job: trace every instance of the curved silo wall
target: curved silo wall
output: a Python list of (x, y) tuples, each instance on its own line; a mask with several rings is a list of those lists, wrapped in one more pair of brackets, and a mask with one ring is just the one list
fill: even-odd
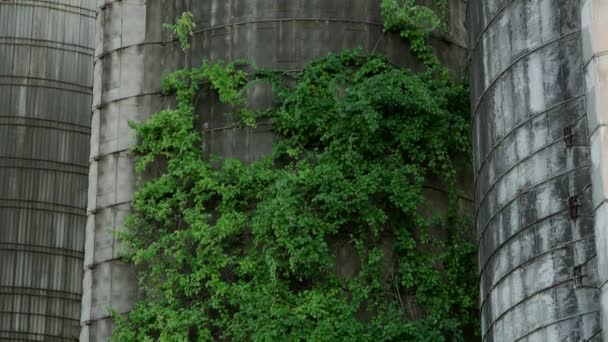
[(606, 34), (608, 30), (608, 3), (604, 1), (584, 0), (581, 3), (581, 27), (583, 39), (583, 70), (585, 74), (585, 82), (586, 106), (588, 117), (588, 128), (591, 152), (593, 195), (593, 203), (595, 222), (596, 243), (598, 258), (599, 287), (601, 292), (601, 299), (602, 331), (607, 331), (608, 327), (608, 190), (608, 40)]
[[(107, 310), (110, 306), (122, 313), (128, 312), (137, 298), (135, 273), (131, 266), (120, 261), (120, 242), (108, 231), (121, 230), (130, 211), (130, 202), (137, 185), (129, 150), (132, 145), (132, 133), (128, 125), (129, 120), (142, 121), (160, 109), (172, 105), (171, 100), (159, 95), (162, 74), (186, 65), (186, 57), (162, 27), (162, 23), (172, 23), (185, 11), (192, 11), (197, 24), (187, 60), (197, 67), (203, 59), (246, 59), (261, 67), (296, 71), (312, 59), (322, 57), (328, 53), (361, 47), (367, 51), (375, 50), (404, 65), (414, 65), (415, 61), (408, 53), (407, 47), (400, 38), (391, 34), (383, 35), (379, 0), (303, 0), (286, 2), (281, 0), (235, 1), (225, 0), (159, 1), (124, 0), (103, 2), (98, 8), (95, 60), (95, 77), (91, 139), (89, 195), (82, 316), (81, 341), (107, 340), (111, 334), (112, 322)], [(204, 153), (240, 157), (248, 162), (270, 151), (273, 139), (270, 127), (261, 124), (255, 129), (242, 129), (234, 127), (232, 119), (224, 114), (222, 107), (210, 97), (199, 109)], [(466, 33), (464, 29), (464, 1), (454, 0), (450, 2), (451, 34), (432, 40), (443, 59), (455, 70), (464, 65), (466, 58)], [(267, 105), (271, 99), (266, 88), (256, 87), (248, 95), (253, 106)]]
[(597, 262), (595, 243), (590, 164), (582, 51), (579, 0), (490, 1), (471, 0), (468, 6), (469, 43), (471, 54), (470, 74), (472, 98), (474, 155), (476, 175), (475, 192), (479, 241), (481, 323), (483, 341), (524, 341), (601, 340)]
[(86, 214), (86, 198), (92, 88), (92, 46), (95, 13), (89, 1), (52, 0), (46, 1), (0, 0), (0, 340), (59, 341), (73, 341), (79, 334), (79, 325)]

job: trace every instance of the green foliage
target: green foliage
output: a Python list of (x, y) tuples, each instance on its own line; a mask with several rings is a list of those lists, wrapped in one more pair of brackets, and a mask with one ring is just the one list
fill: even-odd
[(191, 12), (184, 12), (175, 24), (163, 24), (164, 28), (172, 32), (174, 36), (178, 38), (180, 45), (183, 50), (190, 50), (191, 46), (190, 40), (193, 35), (193, 29), (197, 26), (193, 21), (193, 16)]
[[(176, 108), (161, 111), (145, 123), (132, 124), (138, 136), (136, 169), (140, 175), (150, 171), (157, 176), (142, 178), (133, 201), (133, 212), (121, 237), (129, 252), (128, 259), (137, 265), (143, 298), (126, 317), (114, 313), (116, 328), (113, 338), (118, 341), (207, 341), (212, 340), (259, 341), (464, 341), (467, 331), (477, 331), (475, 249), (468, 235), (470, 224), (458, 209), (453, 156), (469, 154), (467, 88), (440, 77), (417, 75), (394, 66), (384, 58), (355, 51), (332, 55), (308, 65), (293, 80), (276, 71), (259, 70), (241, 63), (204, 63), (199, 67), (178, 71), (165, 78), (163, 92), (176, 95)], [(201, 136), (195, 127), (194, 105), (200, 98), (202, 84), (209, 84), (219, 97), (242, 115), (244, 125), (254, 125), (258, 118), (270, 119), (278, 138), (271, 154), (250, 164), (220, 156), (212, 164), (201, 157)], [(258, 81), (272, 84), (277, 106), (262, 112), (248, 110), (243, 90)], [(431, 178), (449, 190), (448, 210), (442, 213), (426, 200), (422, 190)]]
[[(382, 0), (381, 9), (384, 20), (384, 27), (385, 31), (394, 31), (399, 32), (400, 36), (409, 41), (411, 50), (429, 69), (440, 69), (440, 64), (438, 58), (432, 53), (427, 41), (428, 36), (434, 31), (440, 28), (446, 29), (444, 23), (433, 10), (425, 6), (417, 4), (417, 0), (403, 0), (400, 5), (397, 0)], [(446, 0), (438, 0), (436, 5), (443, 14), (447, 13), (447, 4)]]

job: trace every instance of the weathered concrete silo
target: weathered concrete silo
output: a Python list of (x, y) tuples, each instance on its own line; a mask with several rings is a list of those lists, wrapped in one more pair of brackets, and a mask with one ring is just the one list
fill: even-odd
[[(88, 214), (81, 340), (106, 340), (111, 333), (112, 322), (107, 310), (111, 306), (123, 314), (130, 309), (138, 296), (133, 269), (119, 260), (120, 242), (107, 231), (113, 229), (120, 230), (130, 210), (130, 202), (136, 186), (132, 157), (128, 153), (132, 143), (132, 135), (128, 120), (142, 121), (160, 109), (170, 105), (171, 101), (160, 96), (161, 77), (165, 73), (185, 65), (186, 59), (196, 66), (204, 59), (246, 59), (258, 66), (296, 71), (309, 61), (332, 52), (361, 47), (365, 50), (384, 53), (400, 63), (412, 65), (413, 61), (404, 42), (391, 34), (383, 35), (379, 0), (301, 0), (288, 2), (280, 0), (239, 1), (233, 0), (159, 1), (124, 0), (120, 1), (106, 1), (98, 8), (92, 131)], [(260, 125), (254, 130), (235, 127), (233, 119), (223, 114), (222, 108), (210, 98), (199, 107), (205, 153), (239, 157), (249, 161), (271, 150), (273, 136), (268, 126)], [(464, 22), (465, 3), (460, 0), (450, 1), (450, 35), (434, 41), (438, 50), (455, 70), (464, 64), (466, 56)], [(163, 31), (162, 24), (174, 22), (185, 11), (192, 11), (197, 24), (190, 53), (186, 57), (167, 33)], [(269, 98), (267, 90), (261, 87), (251, 90), (250, 99), (253, 105), (267, 105)]]
[(80, 330), (80, 307), (86, 214), (86, 199), (92, 82), (93, 37), (95, 13), (89, 0), (69, 1), (65, 0), (29, 1), (6, 0), (0, 2), (0, 340), (47, 341), (71, 341), (77, 338)]
[(473, 136), (475, 151), (477, 222), (480, 246), (482, 333), (484, 341), (601, 341), (602, 337), (600, 325), (598, 279), (592, 196), (597, 190), (591, 184), (589, 137), (586, 107), (579, 0), (492, 1), (470, 0), (468, 12), (469, 45), (471, 50), (470, 73), (473, 115)]
[(607, 289), (608, 279), (608, 104), (608, 43), (608, 38), (606, 34), (608, 30), (608, 5), (607, 1), (587, 0), (581, 0), (580, 6), (582, 41), (582, 54), (583, 70), (585, 77), (585, 92), (589, 142), (591, 150), (591, 170), (593, 189), (593, 203), (597, 254), (598, 276), (598, 284), (601, 295), (601, 311), (602, 331), (608, 331), (608, 293)]

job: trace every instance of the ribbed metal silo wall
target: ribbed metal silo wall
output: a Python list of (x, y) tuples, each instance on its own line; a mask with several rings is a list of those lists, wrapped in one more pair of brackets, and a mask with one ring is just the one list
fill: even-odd
[(73, 341), (79, 334), (79, 325), (86, 214), (86, 203), (92, 86), (93, 35), (95, 14), (91, 1), (52, 0), (48, 1), (0, 0), (0, 340), (41, 341)]
[[(161, 25), (173, 22), (185, 11), (192, 11), (197, 24), (188, 60), (194, 65), (200, 65), (202, 59), (225, 60), (245, 58), (258, 66), (296, 71), (309, 61), (327, 54), (357, 47), (386, 54), (402, 65), (415, 65), (402, 40), (393, 34), (383, 35), (379, 0), (300, 0), (294, 1), (272, 0), (240, 1), (233, 0), (153, 1), (132, 0), (112, 1), (101, 1), (98, 8), (92, 131), (91, 143), (89, 196), (83, 303), (81, 341), (103, 341), (109, 338), (113, 326), (107, 308), (112, 307), (123, 313), (127, 313), (137, 298), (137, 287), (134, 269), (119, 260), (120, 243), (108, 230), (121, 230), (130, 211), (130, 202), (136, 187), (132, 156), (127, 152), (132, 145), (132, 133), (128, 125), (129, 120), (142, 121), (160, 109), (171, 105), (171, 100), (160, 96), (161, 77), (165, 73), (185, 65), (185, 56)], [(204, 153), (238, 157), (250, 161), (270, 151), (273, 138), (270, 127), (263, 125), (253, 130), (235, 128), (230, 117), (223, 114), (222, 109), (211, 97), (200, 101), (201, 129), (204, 139)], [(450, 0), (451, 34), (433, 41), (440, 55), (455, 71), (466, 62), (466, 33), (464, 29), (464, 1)], [(268, 90), (261, 87), (252, 89), (250, 99), (254, 106), (269, 104)]]
[(470, 0), (467, 18), (471, 54), (470, 75), (472, 96), (474, 153), (476, 174), (475, 190), (479, 244), (482, 331), (483, 341), (600, 341), (602, 337), (599, 321), (599, 298), (590, 170), (590, 164), (581, 43), (579, 0), (541, 0), (519, 1), (497, 0)]

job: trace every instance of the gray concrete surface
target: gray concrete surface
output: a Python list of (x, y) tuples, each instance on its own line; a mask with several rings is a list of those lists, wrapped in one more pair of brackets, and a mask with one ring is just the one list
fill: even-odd
[(86, 214), (86, 199), (92, 82), (93, 38), (95, 13), (89, 0), (56, 0), (46, 1), (0, 0), (0, 340), (23, 341), (73, 341), (78, 338)]
[[(163, 74), (189, 63), (199, 65), (203, 58), (229, 60), (244, 57), (259, 66), (295, 71), (312, 59), (343, 50), (358, 47), (387, 54), (397, 63), (416, 67), (402, 40), (395, 36), (382, 34), (379, 0), (301, 0), (289, 2), (277, 0), (240, 1), (232, 0), (179, 1), (140, 0), (98, 0), (93, 109), (90, 162), (88, 209), (82, 315), (81, 341), (106, 341), (111, 334), (112, 324), (106, 308), (113, 307), (123, 313), (127, 312), (138, 297), (134, 269), (118, 260), (121, 245), (107, 230), (122, 230), (136, 186), (132, 157), (128, 153), (132, 140), (132, 134), (127, 124), (129, 120), (142, 121), (158, 110), (171, 105), (171, 100), (160, 96), (160, 82)], [(235, 128), (233, 119), (210, 95), (206, 95), (197, 109), (200, 113), (205, 155), (215, 154), (240, 157), (248, 162), (270, 150), (273, 138), (269, 126), (261, 125), (255, 130)], [(433, 44), (443, 59), (456, 71), (466, 63), (466, 34), (464, 28), (464, 1), (450, 0), (450, 34), (444, 37), (435, 37)], [(172, 23), (185, 10), (192, 10), (197, 25), (191, 52), (185, 57), (163, 29), (162, 23)], [(268, 105), (270, 98), (267, 89), (260, 87), (251, 90), (250, 99), (254, 106)]]
[(475, 190), (481, 276), (482, 335), (484, 341), (601, 341), (599, 281), (597, 267), (598, 262), (594, 230), (594, 206), (596, 195), (596, 180), (592, 181), (588, 123), (583, 68), (585, 61), (582, 46), (580, 1), (576, 0), (535, 0), (531, 1), (485, 0), (470, 0), (468, 11), (469, 44), (471, 51), (470, 74), (472, 97), (476, 179)]
[(593, 207), (594, 211), (598, 272), (598, 283), (601, 293), (602, 331), (608, 330), (608, 293), (606, 285), (608, 281), (608, 153), (608, 30), (608, 5), (607, 1), (583, 0), (581, 4), (582, 54), (583, 70), (585, 77), (586, 110), (588, 115), (588, 130), (590, 139), (593, 193)]

